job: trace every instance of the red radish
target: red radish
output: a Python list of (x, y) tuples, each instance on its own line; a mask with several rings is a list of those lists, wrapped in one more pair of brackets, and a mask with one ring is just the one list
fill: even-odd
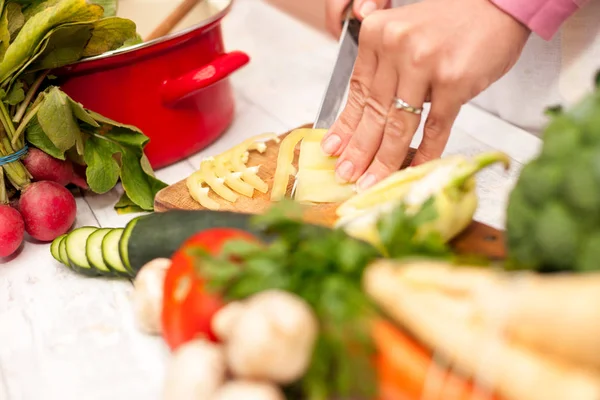
[(7, 257), (14, 253), (22, 244), (24, 236), (24, 222), (20, 213), (13, 208), (7, 205), (0, 205), (0, 257)]
[(23, 160), (24, 165), (31, 174), (34, 180), (39, 181), (51, 181), (56, 182), (63, 186), (65, 186), (71, 182), (74, 173), (72, 163), (68, 160), (59, 160), (40, 150), (35, 148), (30, 148), (27, 155)]
[(71, 183), (84, 190), (89, 190), (89, 187), (85, 179), (85, 177), (80, 175), (76, 172), (75, 172), (71, 181)]
[(72, 225), (75, 219), (77, 209), (75, 200), (70, 191), (56, 182), (47, 181), (33, 182), (23, 190), (21, 196), (19, 204), (19, 208), (24, 220), (26, 232), (32, 237), (40, 241), (52, 241), (57, 237), (67, 232)]

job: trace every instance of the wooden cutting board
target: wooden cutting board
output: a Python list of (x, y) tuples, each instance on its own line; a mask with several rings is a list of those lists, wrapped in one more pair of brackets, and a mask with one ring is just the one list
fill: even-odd
[[(452, 241), (452, 245), (456, 252), (483, 256), (494, 259), (505, 259), (504, 233), (487, 225), (474, 221), (471, 225), (459, 236)], [(184, 179), (160, 191), (155, 198), (154, 207), (156, 212), (164, 212), (177, 209), (188, 210), (200, 210), (204, 208), (190, 196)], [(246, 213), (257, 214), (265, 212), (271, 205), (269, 192), (265, 194), (255, 191), (253, 199), (242, 196), (233, 204), (210, 192), (209, 197), (220, 203), (221, 210)], [(251, 151), (247, 165), (252, 166), (261, 165), (258, 174), (271, 188), (276, 167), (279, 144), (269, 141), (266, 152), (262, 153)], [(303, 218), (306, 222), (332, 226), (336, 219), (335, 211), (339, 203), (315, 205), (307, 208)], [(411, 148), (401, 168), (405, 168), (411, 163), (416, 151), (415, 149)], [(294, 165), (297, 166), (300, 145), (296, 146)], [(287, 194), (290, 195), (294, 180), (290, 178), (288, 185)], [(311, 127), (310, 123), (299, 128)], [(289, 132), (280, 136), (285, 137)]]

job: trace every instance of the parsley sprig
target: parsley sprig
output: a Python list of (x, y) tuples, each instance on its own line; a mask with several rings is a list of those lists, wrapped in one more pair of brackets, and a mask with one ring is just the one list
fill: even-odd
[(372, 363), (374, 350), (369, 331), (369, 322), (379, 312), (360, 287), (364, 269), (377, 258), (386, 257), (401, 258), (417, 255), (448, 256), (449, 250), (440, 237), (435, 235), (416, 236), (419, 226), (437, 216), (433, 201), (427, 202), (421, 211), (411, 216), (402, 205), (380, 219), (377, 226), (383, 243), (383, 253), (370, 244), (350, 236), (342, 230), (302, 223), (302, 211), (298, 203), (283, 201), (264, 214), (252, 218), (252, 225), (273, 239), (268, 244), (234, 240), (228, 242), (218, 256), (210, 256), (198, 249), (190, 250), (197, 257), (196, 270), (207, 282), (207, 289), (218, 291), (228, 301), (242, 299), (268, 289), (280, 289), (296, 294), (309, 303), (318, 318), (320, 329), (311, 364), (303, 379), (288, 390), (293, 397), (309, 400), (324, 400), (332, 398), (371, 398), (376, 390), (375, 369)]

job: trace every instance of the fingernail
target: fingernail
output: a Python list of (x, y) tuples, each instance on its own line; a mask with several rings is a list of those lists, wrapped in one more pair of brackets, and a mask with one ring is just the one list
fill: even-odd
[(352, 176), (352, 175), (354, 171), (354, 166), (352, 162), (348, 160), (345, 160), (337, 167), (336, 172), (337, 177), (341, 180), (345, 182), (348, 182)]
[(360, 14), (362, 18), (364, 18), (373, 12), (377, 10), (377, 4), (372, 1), (367, 1), (361, 6), (360, 10)]
[(357, 182), (357, 184), (359, 191), (363, 191), (374, 185), (376, 183), (376, 179), (375, 175), (374, 175), (370, 173), (363, 175)]
[(337, 151), (341, 143), (341, 139), (338, 135), (334, 134), (333, 134), (326, 138), (325, 140), (322, 144), (322, 147), (323, 151), (327, 154), (332, 154), (336, 151)]

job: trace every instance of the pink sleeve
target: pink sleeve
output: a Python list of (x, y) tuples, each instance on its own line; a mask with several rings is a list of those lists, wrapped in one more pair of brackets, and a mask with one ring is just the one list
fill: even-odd
[(566, 20), (581, 7), (590, 1), (588, 0), (490, 0), (498, 7), (515, 18), (541, 37), (546, 40), (550, 40), (560, 27), (562, 23)]

